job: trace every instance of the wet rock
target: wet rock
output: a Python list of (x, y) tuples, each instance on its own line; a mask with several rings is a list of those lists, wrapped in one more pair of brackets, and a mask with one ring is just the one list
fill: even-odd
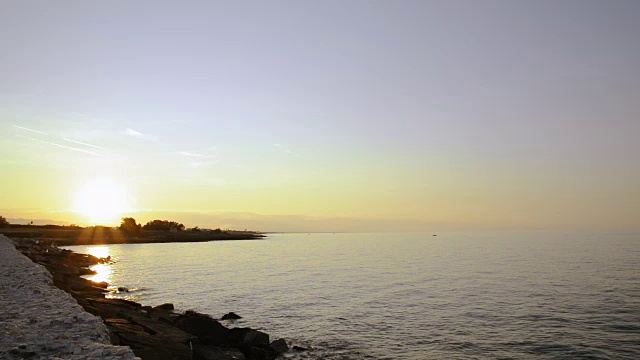
[(309, 349), (304, 347), (297, 346), (293, 346), (292, 349), (292, 350), (301, 352), (304, 351), (309, 351)]
[(243, 348), (243, 352), (245, 356), (248, 360), (275, 360), (279, 354), (273, 350), (269, 348), (259, 347), (252, 347), (248, 348)]
[(287, 343), (284, 339), (280, 338), (280, 339), (275, 340), (270, 343), (270, 348), (278, 353), (283, 353), (288, 351), (289, 347)]
[(228, 330), (226, 341), (226, 345), (234, 347), (257, 347), (261, 346), (268, 347), (269, 345), (269, 335), (265, 333), (249, 328), (235, 328)]
[(171, 303), (166, 303), (157, 306), (153, 308), (156, 309), (161, 310), (165, 310), (169, 311), (174, 310), (174, 305)]
[(240, 351), (236, 349), (213, 347), (201, 345), (194, 345), (193, 349), (194, 355), (194, 359), (207, 360), (246, 360), (245, 355)]
[(241, 319), (242, 317), (233, 312), (229, 312), (229, 313), (222, 316), (221, 320), (232, 320)]
[(229, 330), (217, 321), (206, 315), (197, 313), (192, 311), (187, 311), (185, 314), (178, 317), (177, 322), (178, 327), (186, 332), (195, 336), (199, 339), (200, 343), (204, 345), (221, 345), (225, 343)]

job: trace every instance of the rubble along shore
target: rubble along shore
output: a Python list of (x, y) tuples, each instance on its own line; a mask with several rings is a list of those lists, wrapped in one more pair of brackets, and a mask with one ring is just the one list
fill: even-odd
[(210, 316), (192, 311), (181, 313), (174, 312), (172, 304), (161, 305), (154, 308), (123, 299), (110, 299), (105, 297), (107, 283), (95, 283), (79, 276), (93, 273), (88, 268), (103, 261), (93, 256), (60, 249), (46, 241), (27, 239), (14, 240), (15, 247), (34, 262), (43, 265), (52, 275), (53, 284), (72, 296), (85, 311), (101, 318), (104, 323), (99, 323), (102, 327), (106, 326), (112, 345), (127, 345), (137, 357), (144, 359), (246, 360), (272, 360), (282, 353), (288, 351), (289, 347), (285, 340), (281, 339), (270, 342), (269, 335), (263, 332), (248, 328), (227, 328)]

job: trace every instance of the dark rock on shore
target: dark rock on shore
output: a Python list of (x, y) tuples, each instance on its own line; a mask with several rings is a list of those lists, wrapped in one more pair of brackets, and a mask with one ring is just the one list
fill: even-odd
[(221, 345), (225, 344), (229, 329), (220, 324), (220, 323), (209, 316), (191, 311), (187, 311), (185, 314), (178, 317), (177, 322), (178, 327), (186, 332), (195, 336), (198, 338), (200, 343), (206, 345)]
[(174, 310), (174, 305), (171, 303), (166, 303), (164, 304), (159, 305), (155, 307), (154, 308), (154, 309), (163, 310)]
[(249, 328), (233, 328), (228, 331), (227, 337), (225, 341), (228, 346), (237, 347), (250, 347), (263, 346), (268, 347), (270, 343), (268, 334)]
[(232, 320), (241, 319), (242, 317), (233, 312), (229, 312), (229, 313), (222, 316), (221, 320)]
[(288, 351), (289, 347), (287, 343), (284, 339), (280, 338), (280, 339), (275, 340), (270, 343), (270, 348), (277, 352), (278, 353), (283, 353)]

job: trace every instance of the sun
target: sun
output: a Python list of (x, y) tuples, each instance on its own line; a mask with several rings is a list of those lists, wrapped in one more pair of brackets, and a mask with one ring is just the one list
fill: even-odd
[(78, 190), (76, 194), (73, 208), (75, 212), (84, 217), (93, 225), (112, 225), (116, 223), (124, 212), (128, 212), (128, 196), (126, 191), (123, 186), (111, 179), (99, 179), (88, 183)]

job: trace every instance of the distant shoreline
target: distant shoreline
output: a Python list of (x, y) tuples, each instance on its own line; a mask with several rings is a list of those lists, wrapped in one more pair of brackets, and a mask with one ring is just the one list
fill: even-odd
[(19, 228), (12, 227), (0, 229), (0, 233), (12, 238), (26, 238), (51, 241), (59, 246), (91, 245), (127, 244), (207, 242), (212, 241), (247, 240), (258, 240), (266, 237), (263, 233), (248, 231), (209, 231), (205, 230), (195, 231), (179, 231), (175, 232), (154, 230), (143, 230), (134, 234), (129, 234), (121, 231), (117, 228), (107, 227), (95, 227), (79, 228), (40, 226), (33, 225)]

